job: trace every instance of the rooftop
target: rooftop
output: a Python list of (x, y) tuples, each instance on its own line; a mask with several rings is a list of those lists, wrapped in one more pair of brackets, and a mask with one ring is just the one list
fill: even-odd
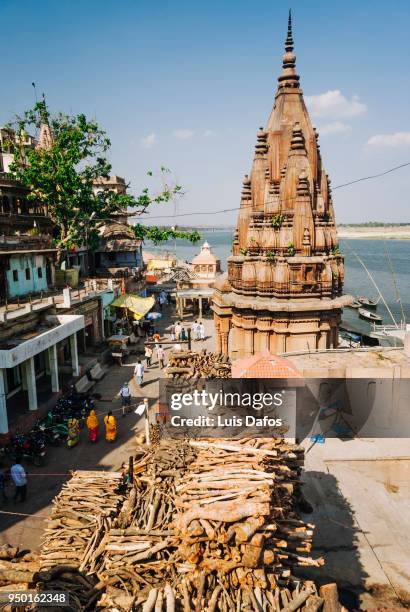
[(290, 360), (306, 377), (312, 376), (331, 377), (359, 377), (368, 375), (382, 377), (410, 377), (410, 353), (402, 347), (369, 347), (367, 348), (341, 349), (328, 350), (312, 352), (286, 353), (281, 356)]

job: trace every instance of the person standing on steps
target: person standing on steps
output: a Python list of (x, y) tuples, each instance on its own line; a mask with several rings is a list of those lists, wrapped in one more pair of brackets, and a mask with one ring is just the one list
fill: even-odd
[(14, 499), (15, 503), (19, 501), (24, 502), (26, 498), (27, 490), (27, 478), (26, 473), (23, 467), (20, 462), (20, 458), (17, 457), (13, 460), (13, 464), (11, 468), (11, 477), (16, 488)]

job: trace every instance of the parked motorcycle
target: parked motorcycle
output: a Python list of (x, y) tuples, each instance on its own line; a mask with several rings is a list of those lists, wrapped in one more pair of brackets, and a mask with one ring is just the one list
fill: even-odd
[(44, 419), (36, 423), (36, 424), (32, 431), (36, 432), (40, 432), (45, 436), (45, 441), (53, 446), (59, 446), (67, 437), (68, 430), (66, 425), (62, 423), (55, 422), (51, 411), (49, 411)]
[(6, 448), (6, 452), (12, 460), (13, 459), (21, 458), (31, 462), (38, 467), (44, 465), (46, 457), (46, 446), (44, 434), (40, 432), (31, 431), (28, 435), (18, 434), (12, 437), (10, 444)]

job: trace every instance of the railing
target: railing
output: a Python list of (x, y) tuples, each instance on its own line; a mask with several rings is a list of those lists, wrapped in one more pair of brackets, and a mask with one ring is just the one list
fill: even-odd
[(397, 323), (397, 325), (390, 324), (384, 325), (377, 324), (373, 322), (372, 325), (373, 331), (376, 331), (380, 333), (383, 333), (391, 331), (405, 331), (410, 330), (410, 325), (403, 322)]
[(18, 181), (13, 173), (9, 172), (0, 172), (0, 180), (10, 181), (14, 183), (18, 183)]

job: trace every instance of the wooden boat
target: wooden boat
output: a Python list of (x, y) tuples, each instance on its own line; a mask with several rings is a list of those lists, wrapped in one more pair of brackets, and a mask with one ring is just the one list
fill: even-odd
[(359, 313), (359, 317), (365, 320), (378, 324), (382, 323), (382, 317), (378, 315), (363, 308), (359, 308), (358, 313)]
[(361, 308), (362, 306), (361, 302), (355, 299), (351, 304), (348, 304), (348, 307), (355, 309)]
[(377, 308), (377, 307), (379, 300), (373, 300), (364, 296), (359, 296), (356, 301), (360, 303), (363, 306), (374, 309)]

